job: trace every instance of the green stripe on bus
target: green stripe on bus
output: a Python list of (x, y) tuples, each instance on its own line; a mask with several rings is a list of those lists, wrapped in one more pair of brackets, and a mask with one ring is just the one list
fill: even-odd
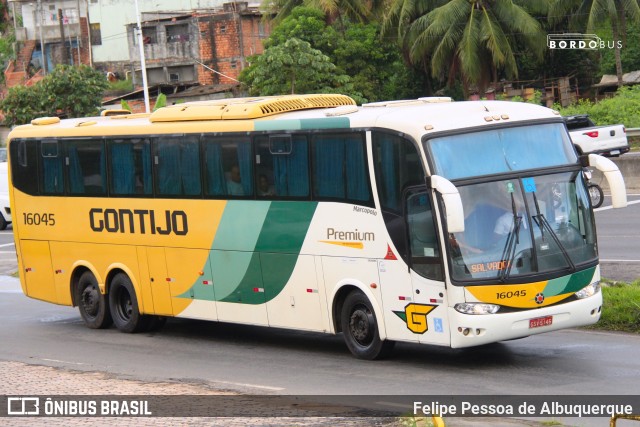
[(593, 279), (596, 267), (593, 267), (588, 269), (566, 276), (550, 280), (545, 288), (543, 292), (546, 296), (552, 296), (575, 292), (580, 290), (589, 284), (590, 284)]
[(255, 131), (291, 130), (320, 129), (341, 129), (350, 128), (350, 122), (349, 118), (343, 117), (330, 117), (326, 118), (302, 119), (276, 120), (261, 120), (255, 121), (254, 125)]
[(207, 292), (207, 288), (199, 281), (195, 282), (188, 291), (178, 296), (182, 298), (194, 298), (248, 304), (261, 304), (275, 298), (287, 284), (294, 270), (301, 249), (317, 206), (317, 202), (276, 202), (230, 201), (226, 207), (203, 272), (211, 271), (215, 296)]

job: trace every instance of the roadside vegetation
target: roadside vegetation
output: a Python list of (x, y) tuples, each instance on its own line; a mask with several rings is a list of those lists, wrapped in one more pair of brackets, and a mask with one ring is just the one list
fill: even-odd
[(634, 333), (640, 333), (640, 280), (630, 283), (609, 281), (605, 279), (602, 282), (603, 302), (603, 310), (600, 321), (597, 324), (587, 327), (588, 329), (614, 331)]

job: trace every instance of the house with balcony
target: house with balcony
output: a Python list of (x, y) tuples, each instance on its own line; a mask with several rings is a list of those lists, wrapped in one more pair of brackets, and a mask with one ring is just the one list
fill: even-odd
[[(251, 5), (246, 2), (229, 2), (218, 8), (174, 15), (153, 13), (143, 13), (142, 36), (148, 83), (152, 85), (166, 84), (171, 85), (197, 85), (236, 84), (240, 71), (247, 65), (247, 57), (263, 52), (263, 40), (269, 36), (269, 24), (264, 20), (258, 4)], [(127, 25), (129, 56), (136, 67), (136, 78), (140, 79), (139, 42), (136, 23)]]
[[(173, 0), (169, 2), (154, 0), (138, 0), (142, 23), (143, 40), (149, 84), (188, 85), (233, 83), (246, 63), (246, 57), (262, 51), (262, 40), (269, 35), (268, 24), (262, 20), (259, 4), (241, 2), (221, 3), (225, 0)], [(138, 46), (137, 23), (134, 3), (128, 0), (9, 0), (13, 16), (22, 15), (22, 20), (14, 20), (19, 51), (17, 60), (12, 62), (5, 72), (8, 87), (18, 84), (28, 84), (35, 72), (37, 78), (59, 64), (85, 64), (106, 72), (117, 72), (122, 76), (133, 75), (136, 83), (141, 83), (140, 72), (141, 64)]]
[(22, 26), (16, 25), (15, 32), (18, 48), (17, 59), (11, 63), (5, 72), (8, 87), (18, 84), (27, 84), (34, 75), (41, 75), (52, 69), (58, 64), (91, 64), (91, 54), (90, 27), (87, 17), (86, 1), (70, 0), (40, 0), (32, 1), (14, 0), (9, 2), (13, 15), (19, 14), (22, 18)]

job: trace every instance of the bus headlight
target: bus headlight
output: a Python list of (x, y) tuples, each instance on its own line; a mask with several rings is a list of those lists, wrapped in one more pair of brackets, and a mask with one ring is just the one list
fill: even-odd
[(477, 315), (494, 314), (498, 311), (500, 307), (494, 304), (480, 303), (459, 303), (454, 306), (454, 309), (461, 313), (466, 314)]
[(575, 294), (578, 299), (582, 299), (590, 297), (596, 294), (601, 291), (600, 290), (601, 286), (599, 281), (595, 281), (585, 287), (579, 291), (575, 293)]

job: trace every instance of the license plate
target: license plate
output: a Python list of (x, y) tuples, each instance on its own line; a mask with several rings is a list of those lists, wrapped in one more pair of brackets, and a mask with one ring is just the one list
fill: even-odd
[(534, 328), (546, 326), (551, 325), (553, 321), (553, 317), (551, 316), (547, 316), (543, 317), (531, 319), (530, 318), (529, 324), (529, 328)]
[(620, 150), (613, 150), (610, 153), (611, 155), (615, 155), (620, 154)]

